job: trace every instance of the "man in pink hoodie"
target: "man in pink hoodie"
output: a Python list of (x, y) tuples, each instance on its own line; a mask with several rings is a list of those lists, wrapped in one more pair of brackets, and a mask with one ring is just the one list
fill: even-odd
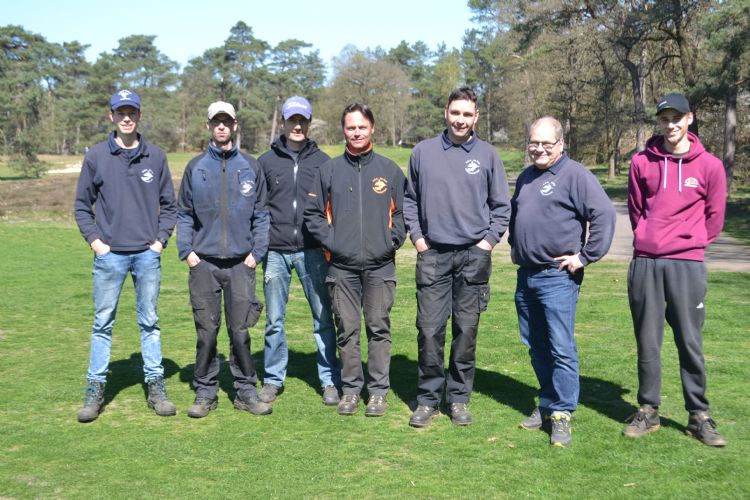
[(705, 395), (706, 379), (701, 332), (705, 317), (704, 299), (707, 286), (707, 275), (704, 259), (704, 249), (717, 238), (723, 226), (726, 195), (726, 181), (722, 162), (706, 151), (697, 136), (687, 130), (694, 118), (687, 100), (682, 94), (672, 93), (664, 96), (658, 101), (656, 117), (661, 134), (649, 138), (645, 150), (632, 157), (628, 187), (628, 208), (634, 235), (634, 255), (628, 272), (628, 293), (638, 352), (639, 408), (623, 431), (624, 436), (636, 438), (660, 429), (658, 410), (660, 402), (661, 371), (660, 360), (665, 318), (672, 328), (679, 355), (680, 371), (686, 410), (690, 413), (686, 433), (711, 446), (724, 446), (727, 440), (718, 432), (709, 412), (709, 404)]

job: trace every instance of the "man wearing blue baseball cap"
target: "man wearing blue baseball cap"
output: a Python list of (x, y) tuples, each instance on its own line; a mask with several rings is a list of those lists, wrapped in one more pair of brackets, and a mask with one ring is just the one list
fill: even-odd
[(266, 318), (264, 364), (265, 372), (264, 385), (259, 395), (261, 400), (270, 403), (282, 392), (288, 364), (288, 350), (285, 327), (285, 316), (292, 273), (296, 270), (311, 311), (313, 322), (312, 332), (317, 346), (317, 367), (324, 405), (336, 405), (339, 401), (340, 369), (336, 354), (336, 335), (325, 280), (328, 268), (321, 246), (309, 233), (303, 223), (303, 213), (306, 201), (319, 167), (330, 159), (308, 136), (312, 115), (312, 107), (305, 97), (293, 96), (286, 100), (282, 108), (283, 132), (273, 143), (270, 150), (259, 158), (266, 179), (268, 202), (271, 219), (269, 250), (264, 262), (264, 291), (266, 302)]
[(111, 95), (109, 118), (116, 127), (107, 139), (91, 147), (85, 155), (78, 183), (73, 213), (81, 233), (94, 253), (93, 290), (95, 317), (92, 330), (88, 382), (83, 406), (77, 414), (78, 422), (89, 422), (97, 419), (104, 402), (104, 391), (110, 358), (112, 334), (120, 293), (128, 272), (133, 280), (136, 296), (137, 318), (140, 329), (144, 376), (148, 389), (147, 405), (161, 416), (176, 415), (175, 406), (168, 400), (165, 387), (161, 348), (161, 332), (158, 324), (157, 305), (160, 282), (160, 256), (170, 237), (176, 222), (175, 195), (166, 156), (162, 149), (146, 141), (136, 130), (141, 116), (141, 102), (138, 93), (123, 89)]

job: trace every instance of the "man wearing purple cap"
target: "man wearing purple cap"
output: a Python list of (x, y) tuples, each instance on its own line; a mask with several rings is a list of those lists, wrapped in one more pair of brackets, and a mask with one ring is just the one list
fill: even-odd
[(121, 90), (111, 95), (109, 117), (116, 127), (106, 140), (91, 147), (85, 155), (77, 188), (74, 213), (80, 231), (94, 252), (93, 291), (95, 314), (91, 339), (90, 361), (87, 376), (88, 383), (83, 406), (77, 414), (78, 422), (89, 422), (97, 419), (104, 402), (104, 391), (110, 358), (112, 335), (118, 301), (126, 275), (130, 272), (136, 292), (137, 317), (141, 335), (141, 344), (145, 381), (148, 387), (148, 406), (161, 416), (176, 415), (175, 406), (168, 400), (165, 387), (157, 309), (160, 280), (160, 256), (174, 228), (176, 217), (174, 192), (165, 152), (147, 141), (136, 130), (141, 117), (140, 96), (129, 90)]
[(270, 414), (273, 408), (258, 399), (256, 388), (257, 376), (251, 353), (248, 329), (257, 323), (263, 306), (256, 300), (256, 265), (266, 254), (268, 238), (268, 218), (265, 183), (258, 160), (241, 152), (232, 138), (237, 128), (235, 108), (229, 103), (218, 101), (209, 105), (207, 127), (211, 135), (207, 150), (190, 161), (185, 169), (178, 198), (177, 241), (179, 256), (189, 266), (189, 289), (197, 335), (196, 354), (193, 383), (196, 393), (194, 404), (188, 409), (188, 416), (201, 419), (217, 407), (220, 364), (217, 352), (217, 337), (221, 323), (222, 295), (227, 329), (230, 340), (229, 363), (236, 391), (234, 408), (257, 415)]
[(264, 263), (264, 291), (266, 302), (266, 322), (264, 360), (265, 372), (264, 385), (259, 395), (262, 401), (270, 403), (282, 392), (288, 364), (288, 350), (285, 327), (285, 316), (292, 272), (296, 270), (311, 311), (313, 320), (313, 334), (317, 347), (317, 368), (325, 405), (336, 405), (339, 401), (340, 370), (336, 354), (336, 335), (325, 282), (328, 266), (320, 245), (309, 233), (303, 223), (303, 211), (317, 171), (329, 158), (308, 135), (313, 109), (306, 99), (295, 96), (286, 100), (282, 108), (283, 132), (273, 143), (270, 150), (259, 158), (266, 180), (271, 226), (269, 237), (269, 250)]
[(705, 318), (705, 297), (707, 286), (707, 273), (704, 261), (704, 249), (718, 237), (723, 226), (726, 198), (726, 180), (722, 162), (705, 150), (698, 137), (687, 130), (694, 118), (687, 100), (683, 94), (671, 93), (662, 97), (657, 104), (657, 122), (662, 134), (649, 138), (645, 150), (632, 157), (628, 186), (628, 208), (634, 235), (634, 252), (628, 275), (628, 293), (637, 346), (639, 388), (637, 397), (640, 407), (623, 431), (626, 437), (637, 438), (661, 428), (658, 410), (660, 402), (661, 370), (660, 361), (665, 319), (672, 329), (679, 356), (680, 371), (685, 407), (689, 414), (686, 432), (709, 446), (724, 446), (726, 442), (709, 413), (709, 403), (706, 397), (706, 373), (702, 347), (702, 328)]

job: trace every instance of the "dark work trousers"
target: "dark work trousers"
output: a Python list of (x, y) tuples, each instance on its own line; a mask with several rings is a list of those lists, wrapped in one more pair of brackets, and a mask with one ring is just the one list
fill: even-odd
[(660, 361), (665, 319), (672, 329), (678, 352), (685, 408), (689, 411), (708, 411), (709, 403), (705, 396), (706, 378), (701, 332), (705, 318), (704, 300), (707, 288), (707, 274), (705, 264), (701, 261), (636, 257), (631, 262), (628, 275), (628, 294), (637, 345), (639, 389), (637, 395), (639, 404), (660, 405), (661, 365)]
[(341, 374), (342, 390), (344, 394), (360, 394), (365, 382), (360, 350), (361, 312), (363, 310), (367, 339), (367, 367), (368, 371), (367, 388), (369, 395), (385, 395), (390, 388), (389, 375), (391, 345), (390, 322), (390, 311), (394, 302), (396, 283), (395, 264), (391, 262), (379, 268), (357, 271), (347, 270), (330, 265), (326, 281), (328, 286), (337, 333), (337, 342), (341, 364)]
[[(475, 368), (476, 343), (480, 313), (486, 310), (489, 300), (489, 279), (491, 271), (491, 253), (474, 245), (468, 247), (445, 249), (432, 248), (418, 254), (416, 263), (418, 350), (418, 382), (417, 401), (419, 405), (439, 406), (445, 386), (447, 403), (468, 403), (472, 392)], [(446, 327), (449, 315), (452, 319), (452, 338), (447, 379), (444, 368), (444, 352), (446, 336)]]
[(242, 396), (255, 394), (257, 378), (255, 367), (251, 355), (248, 328), (257, 323), (262, 307), (255, 297), (255, 269), (244, 264), (244, 259), (223, 259), (203, 258), (198, 265), (190, 269), (189, 284), (190, 295), (197, 335), (196, 358), (194, 373), (194, 385), (197, 397), (216, 399), (218, 391), (219, 361), (217, 354), (217, 337), (221, 322), (222, 291), (224, 299), (224, 310), (230, 342), (229, 366), (234, 379), (234, 387)]

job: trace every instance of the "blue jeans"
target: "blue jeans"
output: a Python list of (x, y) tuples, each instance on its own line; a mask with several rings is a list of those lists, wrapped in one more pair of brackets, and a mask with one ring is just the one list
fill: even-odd
[(301, 251), (291, 252), (269, 251), (264, 263), (264, 292), (266, 303), (266, 321), (264, 359), (265, 376), (264, 383), (282, 387), (285, 380), (288, 362), (288, 348), (285, 329), (285, 317), (292, 271), (296, 270), (313, 317), (313, 334), (317, 347), (317, 361), (318, 373), (321, 386), (340, 385), (340, 369), (336, 354), (336, 335), (331, 310), (330, 299), (328, 295), (325, 282), (328, 266), (321, 249), (306, 249)]
[(147, 382), (164, 375), (162, 360), (160, 333), (158, 324), (157, 305), (160, 282), (160, 254), (150, 249), (137, 252), (117, 252), (113, 251), (101, 256), (95, 254), (93, 276), (93, 293), (95, 312), (91, 341), (90, 362), (87, 375), (89, 381), (105, 383), (109, 365), (112, 339), (112, 332), (116, 316), (117, 308), (124, 281), (129, 271), (134, 284), (136, 296), (137, 319), (141, 335), (141, 350), (144, 366), (144, 375)]
[(540, 269), (519, 268), (517, 272), (517, 286), (515, 296), (521, 339), (524, 344), (528, 346), (532, 365), (540, 385), (540, 408), (547, 411), (575, 411), (578, 402), (580, 384), (579, 375), (578, 355), (574, 334), (576, 307), (581, 283), (583, 279), (583, 269), (572, 275), (566, 270), (558, 271), (556, 267)]

